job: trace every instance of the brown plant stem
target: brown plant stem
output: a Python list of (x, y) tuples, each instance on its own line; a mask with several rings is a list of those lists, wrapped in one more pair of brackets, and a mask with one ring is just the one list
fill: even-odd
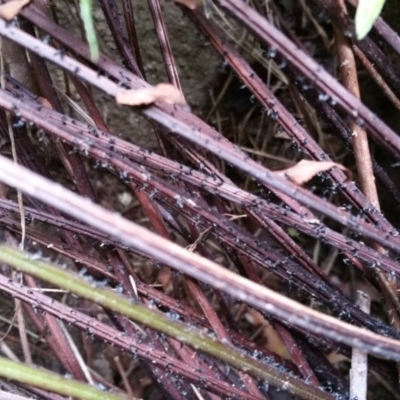
[[(352, 134), (352, 141), (358, 174), (362, 191), (375, 207), (379, 209), (379, 200), (375, 183), (367, 135), (365, 130), (356, 121), (352, 120), (349, 123)], [(334, 27), (335, 36), (338, 58), (339, 69), (341, 78), (343, 84), (355, 97), (360, 98), (360, 94), (358, 82), (357, 71), (354, 55), (350, 44), (343, 34), (338, 28)], [(342, 1), (338, 0), (339, 4)]]
[(368, 59), (358, 46), (354, 45), (352, 47), (354, 53), (363, 65), (375, 82), (381, 89), (384, 94), (392, 103), (396, 107), (399, 112), (400, 110), (400, 101), (399, 99), (386, 83), (380, 74), (376, 70), (372, 63)]

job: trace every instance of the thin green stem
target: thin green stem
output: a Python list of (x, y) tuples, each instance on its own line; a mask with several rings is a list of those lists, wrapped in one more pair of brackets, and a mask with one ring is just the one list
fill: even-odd
[(3, 357), (0, 357), (0, 376), (20, 382), (63, 395), (70, 396), (82, 400), (127, 400), (126, 396), (108, 393), (95, 388), (95, 387), (70, 379), (61, 376), (49, 371), (9, 360)]

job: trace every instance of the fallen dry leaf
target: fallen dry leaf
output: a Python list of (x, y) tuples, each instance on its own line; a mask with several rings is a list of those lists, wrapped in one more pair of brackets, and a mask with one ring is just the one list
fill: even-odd
[(176, 3), (178, 3), (182, 4), (192, 10), (197, 8), (203, 5), (203, 0), (175, 0)]
[(161, 83), (155, 86), (148, 87), (135, 90), (122, 90), (116, 94), (116, 100), (118, 104), (122, 104), (134, 106), (147, 105), (153, 103), (157, 101), (162, 101), (169, 104), (187, 104), (181, 91), (174, 86), (170, 84)]
[(293, 166), (287, 169), (282, 170), (274, 172), (278, 175), (289, 178), (293, 182), (299, 185), (306, 183), (319, 173), (326, 171), (334, 167), (338, 168), (345, 172), (348, 178), (351, 179), (351, 173), (348, 169), (341, 165), (333, 162), (322, 162), (316, 161), (303, 160)]
[(15, 16), (16, 17), (23, 7), (27, 5), (32, 0), (13, 0), (4, 4), (0, 5), (0, 17), (8, 21), (12, 20)]

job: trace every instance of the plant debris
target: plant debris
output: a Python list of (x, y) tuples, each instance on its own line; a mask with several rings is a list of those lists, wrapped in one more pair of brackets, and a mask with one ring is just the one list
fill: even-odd
[(1, 5), (0, 6), (0, 17), (6, 19), (4, 20), (10, 21), (15, 18), (26, 5), (30, 3), (31, 0), (13, 0)]
[(346, 173), (349, 180), (351, 179), (351, 174), (349, 170), (343, 166), (334, 162), (324, 162), (316, 161), (302, 160), (294, 166), (287, 169), (274, 172), (279, 176), (286, 177), (298, 185), (302, 185), (309, 181), (319, 173), (327, 171), (332, 168), (338, 168)]
[(168, 104), (179, 104), (183, 105), (187, 104), (181, 91), (172, 85), (164, 83), (160, 83), (152, 87), (147, 87), (135, 90), (122, 90), (116, 94), (116, 102), (119, 104), (134, 106), (148, 105), (158, 101), (164, 102)]

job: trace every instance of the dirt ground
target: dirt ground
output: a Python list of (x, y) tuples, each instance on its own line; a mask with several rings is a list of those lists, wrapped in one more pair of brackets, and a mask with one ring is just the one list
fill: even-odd
[[(216, 72), (221, 61), (201, 35), (192, 27), (191, 23), (180, 8), (171, 1), (160, 1), (173, 52), (179, 69), (179, 74), (185, 97), (194, 112), (201, 113), (208, 96), (208, 92), (216, 75)], [(124, 138), (144, 147), (153, 148), (157, 146), (151, 126), (138, 115), (125, 108), (115, 106), (115, 101), (98, 92), (97, 103), (103, 116), (111, 131), (121, 134)], [(139, 0), (134, 2), (135, 22), (147, 79), (150, 83), (154, 84), (167, 81), (160, 51), (151, 16), (146, 0)], [(99, 40), (102, 51), (116, 61), (122, 62), (115, 49), (113, 39), (101, 9), (97, 2), (95, 3), (94, 17)], [(60, 24), (79, 33), (75, 20), (77, 16), (72, 2), (54, 2)]]

